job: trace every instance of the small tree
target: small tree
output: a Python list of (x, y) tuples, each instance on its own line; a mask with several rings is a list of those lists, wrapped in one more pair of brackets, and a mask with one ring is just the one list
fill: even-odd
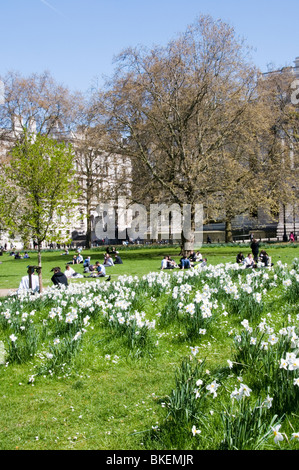
[[(11, 159), (5, 169), (6, 185), (9, 189), (14, 188), (16, 196), (15, 207), (17, 202), (18, 210), (12, 211), (11, 216), (5, 215), (6, 225), (24, 237), (28, 237), (28, 233), (37, 241), (38, 253), (38, 266), (42, 267), (41, 258), (42, 242), (48, 239), (53, 232), (62, 242), (61, 235), (66, 227), (77, 205), (78, 191), (75, 181), (74, 155), (70, 145), (58, 142), (45, 136), (39, 134), (35, 136), (25, 133), (23, 138), (10, 152)], [(40, 293), (42, 290), (42, 278), (41, 269), (39, 269), (39, 275)]]

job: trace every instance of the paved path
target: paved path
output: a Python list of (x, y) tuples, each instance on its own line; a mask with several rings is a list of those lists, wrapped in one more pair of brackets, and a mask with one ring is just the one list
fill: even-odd
[(13, 292), (14, 292), (18, 289), (0, 289), (0, 297), (5, 297), (12, 293)]

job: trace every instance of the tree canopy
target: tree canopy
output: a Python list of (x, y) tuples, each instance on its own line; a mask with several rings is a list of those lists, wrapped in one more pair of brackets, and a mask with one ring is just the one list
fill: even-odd
[[(14, 191), (16, 198), (12, 201), (10, 213), (5, 212), (4, 220), (7, 226), (16, 233), (20, 234), (25, 240), (32, 238), (37, 241), (38, 249), (39, 265), (41, 268), (41, 250), (42, 242), (48, 239), (63, 240), (68, 234), (63, 232), (69, 228), (70, 218), (74, 216), (74, 211), (77, 207), (78, 193), (78, 188), (75, 181), (74, 154), (71, 146), (64, 143), (59, 143), (55, 140), (40, 134), (34, 135), (25, 133), (22, 139), (10, 152), (10, 159), (3, 170), (5, 184), (9, 191)], [(42, 288), (40, 277), (40, 289)]]

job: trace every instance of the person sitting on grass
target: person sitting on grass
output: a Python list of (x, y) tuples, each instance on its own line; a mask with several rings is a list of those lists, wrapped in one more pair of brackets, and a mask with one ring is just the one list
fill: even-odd
[(106, 273), (105, 266), (98, 261), (97, 261), (94, 266), (90, 266), (91, 270), (89, 275), (86, 275), (83, 277), (87, 278), (92, 277), (92, 278), (99, 277), (106, 277)]
[(177, 267), (175, 261), (170, 258), (172, 257), (168, 256), (164, 256), (163, 260), (161, 262), (161, 270), (168, 269), (174, 269), (172, 268)]
[(90, 265), (84, 268), (84, 275), (85, 279), (87, 277), (96, 277), (97, 273), (96, 275), (96, 265)]
[(244, 256), (242, 252), (238, 253), (238, 254), (236, 258), (236, 263), (241, 264), (242, 264), (244, 260)]
[(202, 255), (198, 250), (195, 255), (195, 261), (196, 263), (204, 261), (203, 260)]
[(83, 267), (83, 268), (88, 267), (89, 267), (89, 266), (91, 263), (91, 257), (89, 256), (84, 260)]
[(175, 260), (172, 259), (171, 256), (168, 256), (167, 264), (167, 268), (169, 269), (173, 269), (178, 267), (175, 261)]
[(54, 286), (60, 287), (63, 286), (67, 287), (68, 285), (68, 281), (64, 273), (62, 273), (60, 267), (56, 267), (51, 269), (52, 273), (54, 270), (54, 273), (51, 279), (52, 283), (53, 281)]
[(273, 266), (273, 263), (271, 263), (271, 259), (270, 257), (265, 250), (261, 250), (259, 260), (260, 258), (260, 262), (263, 263), (264, 266), (267, 267)]
[(79, 264), (83, 263), (83, 257), (79, 251), (76, 257), (76, 263)]
[(95, 269), (97, 277), (104, 277), (106, 276), (106, 272), (105, 267), (104, 265), (97, 261), (95, 267)]
[(31, 288), (32, 292), (39, 292), (39, 280), (38, 275), (34, 273), (34, 268), (30, 268), (28, 267), (27, 271), (27, 275), (22, 277), (17, 293), (19, 294), (30, 289), (29, 284), (29, 276), (31, 273)]
[(243, 263), (245, 266), (245, 268), (254, 268), (256, 266), (254, 261), (252, 253), (248, 253), (247, 257), (244, 259)]
[(67, 263), (66, 268), (64, 273), (67, 279), (69, 279), (73, 277), (84, 277), (79, 273), (78, 273), (68, 264)]
[(113, 266), (114, 264), (113, 260), (110, 255), (110, 254), (107, 253), (104, 258), (104, 261), (103, 266), (108, 267)]
[(77, 264), (77, 255), (74, 255), (72, 261), (67, 264)]
[(114, 264), (123, 264), (123, 262), (119, 254), (120, 253), (116, 251), (115, 253), (115, 257)]
[(196, 260), (196, 253), (195, 255), (194, 251), (191, 251), (189, 256), (188, 259), (190, 260), (191, 266)]
[(180, 261), (179, 268), (185, 270), (183, 269), (187, 269), (191, 268), (191, 264), (189, 259), (188, 259), (187, 255), (184, 255), (181, 259)]
[(83, 268), (83, 272), (86, 273), (90, 273), (94, 271), (95, 270), (95, 266), (91, 264), (88, 265), (87, 265)]

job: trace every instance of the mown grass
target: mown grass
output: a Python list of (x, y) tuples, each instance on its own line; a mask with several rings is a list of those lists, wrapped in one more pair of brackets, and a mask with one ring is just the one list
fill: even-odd
[[(198, 447), (198, 437), (193, 438), (189, 427), (177, 434), (174, 426), (169, 421), (165, 421), (165, 409), (161, 404), (171, 393), (175, 385), (175, 374), (183, 359), (190, 355), (190, 347), (200, 342), (200, 357), (206, 361), (205, 367), (215, 374), (227, 369), (227, 359), (231, 359), (232, 343), (228, 331), (239, 326), (240, 318), (234, 316), (230, 318), (216, 317), (211, 325), (207, 337), (194, 342), (189, 339), (181, 322), (174, 320), (159, 326), (155, 334), (158, 345), (152, 352), (142, 356), (128, 350), (123, 337), (118, 336), (98, 322), (94, 322), (85, 335), (81, 352), (65, 365), (59, 373), (39, 377), (33, 384), (27, 378), (34, 373), (38, 358), (23, 364), (0, 364), (0, 449), (53, 450), (69, 449), (98, 450), (190, 449)], [(153, 271), (159, 271), (161, 260), (164, 254), (170, 254), (179, 260), (179, 248), (158, 247), (149, 249), (139, 248), (135, 250), (123, 249), (120, 253), (125, 264), (106, 269), (114, 281), (122, 274), (141, 276)], [(266, 316), (269, 312), (276, 323), (282, 324), (288, 314), (298, 315), (298, 307), (283, 300), (278, 289), (271, 293), (264, 310)], [(23, 275), (29, 260), (13, 260), (4, 254), (0, 268), (1, 288), (8, 271), (12, 271), (8, 280), (9, 288), (18, 287), (19, 279)], [(205, 246), (201, 251), (211, 264), (234, 262), (239, 246)], [(221, 425), (216, 404), (211, 399), (207, 412), (214, 410), (213, 429), (205, 429), (206, 438), (200, 446), (209, 449), (219, 448), (220, 443), (217, 431)], [(170, 300), (165, 293), (151, 298), (144, 292), (142, 307), (151, 319), (155, 319)], [(298, 246), (282, 245), (278, 247), (272, 245), (266, 248), (274, 263), (280, 260), (289, 264), (296, 255)], [(44, 284), (50, 286), (51, 268), (71, 259), (72, 252), (68, 258), (57, 253), (45, 252), (43, 258)], [(294, 409), (285, 422), (285, 432), (299, 431), (298, 412)], [(91, 255), (93, 261), (100, 260), (104, 252), (92, 250), (83, 254)], [(253, 371), (241, 371), (249, 382), (255, 383)], [(30, 263), (34, 264), (36, 255), (32, 253)], [(72, 282), (89, 282), (89, 278)]]
[[(161, 261), (165, 255), (171, 255), (178, 263), (180, 259), (180, 248), (177, 246), (153, 246), (150, 248), (135, 245), (127, 247), (117, 247), (123, 260), (124, 265), (117, 265), (106, 269), (107, 274), (111, 275), (111, 280), (116, 280), (118, 276), (126, 274), (134, 276), (141, 276), (150, 272), (160, 271)], [(34, 251), (29, 252), (30, 259), (23, 259), (17, 260), (9, 256), (9, 252), (4, 253), (0, 258), (0, 289), (14, 289), (18, 288), (22, 276), (26, 275), (28, 265), (37, 265), (37, 253)], [(204, 245), (200, 250), (203, 256), (208, 259), (208, 264), (217, 264), (227, 262), (234, 262), (238, 252), (242, 251), (245, 257), (250, 250), (249, 245), (245, 243), (237, 245), (233, 244), (221, 245)], [(51, 251), (45, 250), (42, 254), (42, 262), (43, 284), (46, 287), (52, 285), (51, 279), (52, 275), (51, 269), (56, 266), (60, 266), (62, 271), (65, 269), (65, 265), (72, 260), (75, 250), (70, 250), (69, 255), (62, 255), (64, 250), (55, 250)], [(275, 244), (266, 244), (261, 244), (261, 248), (265, 249), (272, 258), (274, 263), (281, 259), (285, 263), (291, 263), (293, 258), (296, 257), (299, 250), (299, 243), (292, 244), (287, 243)], [(91, 263), (98, 261), (102, 262), (104, 258), (105, 247), (88, 250), (83, 250), (83, 257), (91, 256)], [(72, 266), (79, 274), (83, 274), (83, 264)], [(81, 278), (71, 282), (82, 282)]]

